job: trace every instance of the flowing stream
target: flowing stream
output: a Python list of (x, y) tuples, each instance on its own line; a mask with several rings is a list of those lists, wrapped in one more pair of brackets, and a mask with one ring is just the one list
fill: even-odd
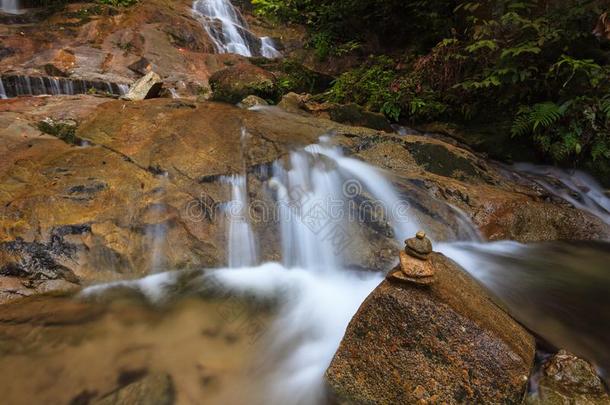
[(276, 58), (282, 55), (276, 48), (272, 39), (268, 37), (258, 37), (251, 32), (246, 21), (236, 8), (232, 4), (229, 0), (195, 0), (192, 7), (196, 15), (201, 20), (206, 31), (214, 43), (218, 53), (233, 53), (249, 57), (254, 56), (262, 56), (268, 58)]
[[(387, 223), (398, 246), (420, 228), (405, 199), (379, 169), (343, 154), (330, 137), (322, 137), (320, 143), (296, 150), (271, 166), (261, 185), (272, 198), (280, 254), (278, 262), (263, 262), (250, 208), (248, 173), (240, 173), (220, 179), (232, 198), (220, 208), (226, 219), (228, 268), (181, 272), (162, 270), (162, 228), (151, 227), (151, 276), (89, 287), (81, 293), (86, 311), (102, 314), (78, 328), (86, 343), (51, 348), (53, 355), (40, 348), (35, 352), (46, 356), (49, 368), (65, 364), (65, 356), (106, 365), (110, 369), (130, 364), (169, 371), (175, 379), (178, 398), (181, 403), (197, 402), (197, 398), (206, 398), (208, 403), (310, 405), (327, 403), (323, 376), (350, 320), (368, 294), (382, 281), (384, 273), (351, 270), (347, 260), (357, 247), (364, 228), (354, 201), (367, 201)], [(610, 301), (607, 295), (610, 279), (606, 264), (610, 258), (608, 243), (555, 243), (524, 245), (513, 242), (483, 243), (465, 214), (451, 207), (468, 237), (456, 243), (435, 242), (435, 248), (455, 260), (497, 295), (514, 316), (552, 345), (565, 347), (594, 361), (600, 368), (609, 369), (608, 344)], [(572, 190), (567, 197), (559, 189), (548, 187), (560, 198), (576, 198), (582, 208), (603, 217), (608, 200), (599, 186), (587, 180), (587, 188), (565, 186)], [(109, 371), (88, 372), (85, 366), (74, 363), (74, 373), (81, 372), (82, 386), (110, 386)], [(27, 363), (18, 352), (9, 350), (2, 366), (10, 366), (26, 381)], [(561, 184), (574, 184), (582, 175), (558, 174), (554, 177), (536, 173), (537, 182), (561, 178)], [(30, 334), (35, 343), (53, 341), (58, 328)], [(162, 195), (152, 211), (162, 226)], [(0, 381), (0, 387), (11, 399), (16, 390)], [(52, 400), (64, 395), (49, 388), (44, 393)], [(74, 300), (62, 303), (53, 302), (54, 313), (63, 305), (74, 306)], [(531, 167), (515, 175), (525, 176), (537, 171)], [(33, 376), (39, 385), (52, 377)]]

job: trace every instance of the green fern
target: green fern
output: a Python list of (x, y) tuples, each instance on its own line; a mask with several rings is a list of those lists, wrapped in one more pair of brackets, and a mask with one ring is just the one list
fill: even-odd
[(602, 98), (601, 102), (600, 103), (600, 108), (606, 117), (607, 120), (610, 120), (610, 94)]
[(524, 107), (520, 108), (514, 121), (511, 130), (512, 136), (522, 136), (531, 133), (537, 133), (549, 128), (563, 117), (572, 102), (570, 101), (560, 105), (550, 102), (539, 103), (529, 107)]

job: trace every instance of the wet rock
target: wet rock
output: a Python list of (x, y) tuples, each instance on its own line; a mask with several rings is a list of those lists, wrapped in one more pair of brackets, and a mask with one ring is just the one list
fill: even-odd
[(242, 100), (249, 95), (255, 95), (264, 99), (274, 99), (277, 95), (277, 82), (275, 76), (269, 72), (256, 66), (245, 63), (241, 63), (234, 66), (228, 67), (213, 74), (209, 80), (213, 93), (213, 100), (227, 102), (235, 104)]
[(241, 108), (247, 109), (256, 106), (268, 106), (269, 104), (267, 101), (259, 97), (254, 95), (250, 95), (243, 99), (238, 105)]
[(132, 382), (110, 394), (109, 394), (98, 400), (92, 402), (93, 405), (172, 405), (175, 401), (175, 393), (171, 376), (165, 373), (152, 373), (144, 376), (134, 382)]
[(602, 382), (595, 369), (591, 364), (564, 350), (561, 350), (545, 362), (542, 367), (542, 375), (537, 384), (537, 392), (529, 396), (526, 402), (530, 405), (539, 405), (543, 404), (558, 405), (580, 404), (585, 405), (610, 404), (610, 399)]
[(424, 231), (419, 231), (416, 235), (416, 237), (405, 240), (405, 250), (399, 252), (399, 265), (388, 274), (388, 280), (408, 282), (420, 285), (431, 285), (435, 280), (435, 273), (434, 268), (428, 260), (432, 249), (431, 241), (427, 238)]
[(429, 255), (432, 251), (432, 245), (430, 240), (426, 236), (425, 232), (419, 231), (415, 238), (410, 238), (405, 241), (405, 252), (409, 255), (423, 260), (427, 260)]
[(394, 132), (389, 122), (383, 114), (376, 113), (364, 110), (364, 109), (356, 104), (341, 105), (337, 104), (332, 104), (328, 109), (328, 113), (331, 120), (347, 125), (360, 126), (380, 130), (387, 132)]
[(157, 73), (150, 71), (144, 76), (136, 81), (130, 88), (128, 93), (122, 97), (123, 99), (133, 101), (148, 99), (158, 97), (162, 87), (162, 81), (160, 77)]
[(291, 92), (283, 96), (281, 100), (278, 104), (278, 108), (279, 107), (288, 112), (298, 114), (305, 114), (305, 97), (295, 93)]
[(68, 73), (55, 65), (56, 64), (48, 63), (44, 65), (44, 70), (47, 75), (57, 77), (67, 77)]
[(140, 58), (140, 59), (133, 63), (127, 66), (130, 70), (141, 75), (145, 75), (151, 71), (152, 70), (152, 66), (148, 60), (148, 59), (144, 58)]
[(429, 261), (434, 269), (438, 281), (425, 288), (409, 283), (392, 283), (385, 281), (366, 299), (350, 323), (338, 350), (326, 373), (326, 379), (339, 404), (392, 404), (431, 403), (494, 403), (519, 404), (523, 399), (534, 357), (535, 346), (533, 337), (490, 299), (481, 287), (453, 262), (440, 254), (432, 253)]
[(42, 132), (56, 137), (70, 144), (76, 144), (77, 140), (75, 134), (78, 124), (74, 120), (66, 119), (55, 120), (49, 117), (47, 117), (38, 123), (38, 129)]
[[(407, 200), (419, 222), (437, 240), (453, 238), (466, 228), (446, 202), (463, 210), (465, 218), (473, 218), (485, 236), (495, 239), (540, 240), (561, 237), (598, 238), (601, 231), (590, 216), (566, 205), (539, 201), (536, 194), (501, 177), (490, 166), (467, 151), (430, 137), (410, 135), (396, 136), (361, 127), (348, 127), (329, 120), (272, 109), (250, 111), (222, 103), (159, 99), (133, 103), (85, 95), (69, 97), (19, 98), (0, 106), (0, 168), (0, 242), (39, 243), (56, 263), (67, 268), (85, 283), (125, 276), (135, 277), (149, 273), (155, 232), (162, 230), (162, 262), (169, 269), (187, 269), (218, 266), (226, 260), (223, 222), (219, 219), (217, 207), (229, 198), (228, 189), (218, 180), (224, 175), (241, 172), (245, 163), (250, 173), (256, 173), (295, 147), (318, 142), (320, 136), (334, 131), (337, 135), (333, 139), (345, 152), (389, 171), (398, 190)], [(354, 238), (347, 264), (356, 268), (389, 270), (395, 264), (397, 248), (388, 219), (381, 213), (359, 212), (366, 227), (354, 227)], [(442, 145), (453, 157), (467, 159), (480, 175), (458, 179), (429, 172), (413, 158), (411, 148), (416, 143)], [(254, 221), (253, 226), (261, 242), (261, 260), (278, 260), (277, 225), (270, 221)], [(55, 130), (41, 133), (38, 123), (49, 117), (53, 124), (72, 121), (78, 123), (74, 137), (77, 147), (59, 138)], [(90, 224), (90, 232), (64, 234), (63, 239), (72, 245), (71, 256), (55, 257), (55, 229)], [(269, 198), (260, 181), (248, 188), (259, 194), (251, 200)], [(242, 125), (249, 131), (244, 159), (240, 153)], [(354, 197), (359, 210), (368, 206), (364, 193)], [(29, 279), (17, 277), (19, 292)], [(18, 256), (11, 263), (20, 263)]]

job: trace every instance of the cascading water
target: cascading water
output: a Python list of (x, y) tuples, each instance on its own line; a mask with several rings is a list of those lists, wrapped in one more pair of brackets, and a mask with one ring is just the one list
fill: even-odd
[(524, 163), (515, 165), (515, 169), (542, 187), (548, 192), (568, 202), (577, 208), (588, 212), (596, 216), (606, 223), (610, 225), (610, 198), (606, 195), (601, 187), (592, 177), (585, 173), (578, 171), (570, 173), (554, 167), (546, 166), (539, 166)]
[(610, 274), (607, 269), (610, 258), (610, 245), (604, 242), (551, 242), (527, 245), (511, 241), (484, 243), (463, 242), (437, 245), (436, 249), (454, 260), (491, 290), (510, 310), (519, 321), (557, 347), (567, 348), (592, 361), (605, 370), (610, 370), (610, 353), (608, 349), (608, 336), (610, 332), (610, 302), (607, 291), (610, 286)]
[[(287, 165), (280, 161), (274, 163), (268, 186), (274, 192), (278, 210), (282, 258), (282, 264), (268, 263), (257, 267), (217, 270), (211, 276), (229, 288), (263, 297), (276, 296), (281, 300), (281, 312), (265, 338), (265, 360), (271, 367), (261, 367), (261, 377), (267, 388), (260, 403), (283, 404), (318, 404), (324, 400), (323, 373), (329, 364), (349, 321), (362, 301), (383, 278), (379, 273), (361, 273), (346, 270), (344, 256), (347, 252), (353, 228), (361, 225), (349, 212), (353, 207), (353, 199), (361, 193), (367, 193), (382, 207), (398, 238), (402, 238), (416, 230), (417, 226), (408, 212), (408, 206), (396, 193), (380, 171), (365, 163), (344, 156), (338, 148), (330, 146), (324, 137), (322, 143), (291, 153)], [(245, 197), (245, 181), (243, 177), (231, 177), (233, 201), (239, 208), (232, 211), (237, 216), (230, 221), (229, 232), (230, 267), (236, 267), (238, 246), (244, 249), (243, 260), (253, 263), (250, 254), (254, 240), (252, 229), (243, 221), (246, 217), (242, 207), (247, 204)]]
[(3, 83), (2, 79), (0, 77), (0, 99), (5, 99), (9, 98), (7, 97), (5, 89)]
[(272, 38), (268, 37), (260, 37), (261, 45), (261, 56), (268, 58), (278, 58), (282, 56), (280, 52), (275, 48), (275, 44)]
[(230, 185), (232, 200), (223, 207), (228, 223), (228, 241), (227, 245), (228, 265), (232, 268), (249, 267), (258, 264), (258, 253), (253, 231), (248, 217), (249, 213), (249, 207), (247, 193), (247, 184), (245, 175), (235, 175), (223, 178), (223, 182)]
[(52, 95), (68, 95), (85, 94), (89, 93), (92, 89), (98, 92), (114, 95), (124, 95), (129, 89), (128, 85), (108, 82), (62, 78), (37, 76), (6, 75), (0, 81), (0, 91), (3, 90), (4, 98), (9, 98), (21, 96)]
[(193, 9), (196, 15), (201, 19), (206, 31), (214, 43), (218, 53), (234, 53), (249, 57), (258, 55), (269, 58), (273, 58), (281, 56), (280, 52), (276, 49), (271, 38), (266, 37), (260, 38), (251, 33), (247, 24), (243, 17), (229, 0), (196, 0), (193, 4)]
[(1, 0), (0, 3), (0, 11), (9, 14), (19, 14), (21, 10), (20, 4), (20, 0)]

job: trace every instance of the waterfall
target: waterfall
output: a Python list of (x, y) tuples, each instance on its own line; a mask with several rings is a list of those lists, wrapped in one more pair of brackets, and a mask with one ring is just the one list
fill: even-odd
[(345, 257), (349, 252), (354, 227), (362, 226), (358, 218), (352, 215), (357, 197), (366, 194), (381, 207), (399, 240), (414, 232), (419, 228), (409, 212), (408, 204), (400, 198), (382, 172), (363, 162), (343, 156), (340, 149), (329, 144), (327, 138), (322, 138), (321, 143), (290, 153), (286, 163), (281, 160), (274, 162), (267, 185), (274, 195), (278, 216), (277, 224), (281, 242), (281, 263), (267, 263), (256, 267), (255, 236), (248, 222), (246, 183), (245, 176), (233, 176), (223, 179), (233, 188), (228, 230), (229, 269), (218, 269), (211, 276), (228, 288), (262, 297), (275, 296), (281, 300), (281, 312), (264, 339), (263, 355), (272, 368), (261, 367), (259, 379), (266, 386), (265, 397), (260, 403), (287, 404), (315, 404), (323, 402), (325, 391), (322, 375), (329, 364), (349, 321), (362, 301), (383, 278), (380, 273), (360, 273), (345, 269)]
[(273, 42), (269, 37), (259, 38), (251, 33), (247, 24), (243, 17), (229, 0), (195, 0), (192, 7), (196, 16), (201, 20), (207, 33), (214, 43), (217, 52), (222, 53), (233, 53), (249, 57), (254, 56), (261, 56), (272, 58), (281, 56), (274, 46)]
[(280, 52), (276, 49), (275, 44), (272, 38), (268, 37), (260, 37), (261, 45), (261, 56), (268, 58), (278, 58), (282, 56)]
[(231, 201), (223, 207), (228, 223), (228, 238), (227, 249), (228, 263), (230, 268), (236, 268), (253, 266), (257, 264), (258, 260), (258, 256), (255, 238), (249, 219), (249, 206), (247, 194), (247, 184), (245, 175), (235, 175), (226, 177), (221, 180), (231, 186)]
[(19, 14), (21, 9), (19, 0), (0, 0), (0, 11), (5, 13), (12, 14)]
[(0, 90), (0, 94), (4, 94), (4, 98), (9, 98), (21, 96), (52, 95), (64, 95), (87, 94), (93, 89), (97, 92), (104, 93), (117, 96), (125, 94), (128, 89), (127, 85), (101, 81), (94, 81), (43, 76), (6, 75), (1, 78)]
[(118, 89), (119, 91), (119, 95), (125, 95), (129, 92), (130, 88), (130, 86), (126, 84), (117, 84)]
[(7, 97), (5, 89), (3, 83), (2, 79), (0, 77), (0, 99), (5, 99), (9, 98)]
[(290, 169), (287, 170), (281, 162), (276, 162), (273, 167), (273, 177), (269, 184), (276, 192), (280, 218), (280, 228), (283, 264), (288, 267), (297, 267), (320, 270), (341, 268), (342, 262), (341, 256), (347, 247), (353, 225), (358, 227), (358, 218), (353, 214), (357, 207), (353, 199), (365, 193), (372, 197), (369, 207), (378, 212), (382, 212), (392, 226), (395, 237), (399, 240), (417, 231), (417, 226), (409, 212), (408, 204), (395, 193), (391, 184), (380, 171), (361, 161), (343, 156), (339, 148), (329, 146), (324, 138), (322, 144), (310, 146), (302, 150), (290, 154)]

